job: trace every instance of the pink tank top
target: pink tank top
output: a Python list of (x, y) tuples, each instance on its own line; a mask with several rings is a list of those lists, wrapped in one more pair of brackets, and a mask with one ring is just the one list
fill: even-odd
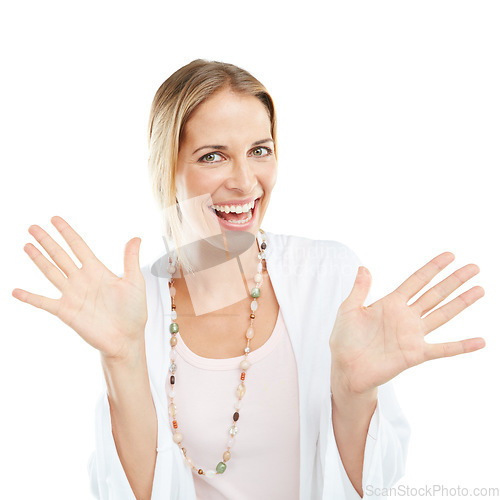
[[(238, 432), (235, 437), (226, 471), (211, 479), (192, 471), (197, 498), (203, 500), (299, 500), (299, 467), (300, 461), (298, 385), (296, 361), (287, 330), (280, 309), (274, 330), (265, 344), (248, 355), (251, 366), (247, 371), (245, 383), (246, 389), (237, 423)], [(225, 451), (237, 399), (236, 392), (240, 377), (239, 363), (245, 357), (214, 359), (201, 357), (189, 350), (179, 333), (177, 348), (176, 394), (175, 398), (179, 428), (184, 437), (183, 444), (196, 467), (206, 470), (215, 470)], [(167, 393), (170, 386), (167, 382)]]

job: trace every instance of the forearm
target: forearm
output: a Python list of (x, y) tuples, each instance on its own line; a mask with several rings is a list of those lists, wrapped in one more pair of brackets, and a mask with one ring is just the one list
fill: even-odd
[(364, 452), (369, 425), (377, 404), (378, 387), (368, 393), (360, 395), (350, 393), (341, 382), (332, 380), (331, 386), (332, 394), (332, 420), (335, 439), (343, 465), (350, 480), (355, 489), (361, 497), (363, 496), (362, 485), (362, 479)]
[(151, 498), (154, 473), (156, 463), (157, 429), (157, 421), (155, 408), (150, 389), (144, 344), (143, 343), (126, 359), (117, 360), (100, 357), (106, 381), (112, 428), (112, 432), (119, 458), (134, 494), (138, 500), (146, 500)]

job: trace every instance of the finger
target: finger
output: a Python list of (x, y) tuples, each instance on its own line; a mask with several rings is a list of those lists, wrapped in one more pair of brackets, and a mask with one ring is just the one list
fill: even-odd
[(424, 332), (427, 334), (446, 323), (458, 314), (471, 305), (484, 295), (484, 288), (477, 286), (468, 290), (441, 307), (432, 312), (422, 319), (424, 327)]
[(28, 231), (40, 244), (47, 252), (48, 254), (61, 270), (68, 276), (73, 272), (77, 271), (78, 268), (74, 262), (64, 250), (47, 232), (37, 225), (33, 225), (29, 227)]
[(450, 252), (444, 252), (434, 258), (413, 274), (396, 289), (395, 292), (401, 295), (407, 301), (428, 284), (437, 274), (454, 260), (454, 255)]
[(141, 241), (140, 237), (135, 237), (128, 241), (125, 248), (124, 263), (124, 277), (131, 278), (137, 275), (137, 273), (141, 273), (140, 269), (139, 258), (139, 252)]
[(60, 270), (49, 261), (35, 246), (30, 243), (27, 243), (24, 248), (25, 251), (40, 270), (49, 280), (55, 287), (62, 291), (66, 280), (67, 279)]
[(12, 291), (12, 296), (21, 301), (29, 304), (33, 306), (44, 310), (56, 316), (57, 316), (57, 313), (59, 305), (59, 300), (55, 299), (51, 299), (44, 296), (39, 295), (28, 292), (22, 289), (17, 288)]
[(55, 216), (50, 219), (52, 223), (61, 234), (70, 247), (73, 252), (80, 262), (84, 264), (97, 259), (94, 254), (79, 234), (60, 216)]
[(486, 346), (485, 340), (481, 337), (477, 337), (464, 340), (452, 342), (432, 344), (426, 344), (426, 346), (424, 354), (427, 360), (435, 359), (473, 352)]
[(480, 270), (478, 266), (474, 264), (468, 264), (455, 272), (451, 275), (433, 287), (416, 300), (410, 307), (418, 311), (420, 316), (422, 316), (431, 310), (467, 281), (479, 273)]
[(353, 287), (349, 295), (345, 300), (346, 303), (351, 305), (355, 307), (362, 307), (368, 295), (371, 285), (371, 275), (368, 269), (363, 266), (359, 266), (358, 270)]

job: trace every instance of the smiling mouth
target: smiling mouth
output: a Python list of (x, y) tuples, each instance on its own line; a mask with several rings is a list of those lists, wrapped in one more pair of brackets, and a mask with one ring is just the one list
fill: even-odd
[(243, 224), (248, 222), (252, 219), (255, 206), (260, 198), (257, 198), (250, 203), (243, 205), (214, 205), (209, 208), (214, 212), (216, 216), (230, 223), (237, 224)]

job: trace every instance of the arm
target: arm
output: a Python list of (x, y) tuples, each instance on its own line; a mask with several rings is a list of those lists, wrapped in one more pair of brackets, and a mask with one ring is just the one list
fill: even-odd
[(363, 466), (365, 447), (369, 425), (377, 404), (377, 398), (378, 388), (362, 395), (352, 393), (342, 385), (341, 381), (332, 381), (332, 421), (334, 434), (339, 454), (348, 477), (359, 496), (363, 498), (362, 481)]
[[(96, 425), (99, 449), (88, 466), (94, 480), (92, 484), (93, 490), (102, 500), (120, 499), (124, 500), (134, 496), (120, 463), (122, 461), (129, 477), (140, 498), (151, 498), (151, 479), (155, 465), (156, 432), (155, 425), (155, 409), (150, 388), (145, 353), (145, 326), (148, 318), (145, 281), (139, 265), (139, 254), (140, 238), (134, 238), (128, 242), (125, 248), (123, 276), (118, 276), (105, 267), (78, 233), (62, 217), (56, 216), (50, 219), (82, 265), (78, 266), (66, 252), (47, 232), (37, 225), (30, 226), (29, 230), (52, 259), (51, 263), (33, 244), (28, 244), (23, 248), (46, 277), (61, 293), (60, 299), (53, 299), (16, 288), (11, 292), (15, 298), (54, 315), (70, 327), (84, 340), (101, 353), (108, 392), (98, 406)], [(120, 457), (115, 453), (114, 436)]]
[[(351, 446), (353, 442), (339, 445), (339, 431), (337, 422), (333, 423), (333, 394), (325, 402), (324, 420), (322, 424), (323, 441), (326, 446), (323, 457), (323, 465), (325, 473), (323, 500), (339, 499), (348, 500), (360, 500), (361, 495), (375, 499), (384, 498), (379, 496), (378, 492), (393, 486), (404, 476), (406, 459), (408, 452), (411, 428), (398, 403), (392, 380), (377, 387), (377, 396), (376, 407), (370, 420), (367, 432), (361, 435), (364, 441), (362, 457), (358, 461), (363, 470), (358, 470), (358, 478), (361, 473), (361, 492), (359, 488), (359, 483), (353, 475), (348, 462), (349, 458), (341, 447), (346, 447), (347, 454), (352, 453)], [(336, 406), (343, 408), (340, 404)]]
[[(428, 344), (424, 339), (426, 335), (448, 321), (483, 296), (484, 292), (481, 287), (472, 288), (429, 314), (424, 316), (462, 284), (480, 271), (476, 265), (466, 265), (425, 293), (410, 305), (408, 303), (434, 276), (453, 260), (453, 255), (445, 251), (415, 273), (393, 292), (367, 307), (363, 305), (367, 297), (371, 282), (371, 275), (366, 268), (360, 267), (350, 294), (340, 306), (330, 340), (332, 359), (331, 371), (332, 411), (332, 423), (338, 449), (345, 471), (358, 495), (363, 495), (365, 485), (372, 487), (376, 483), (385, 487), (392, 485), (395, 477), (399, 479), (400, 461), (404, 447), (405, 426), (397, 411), (391, 417), (391, 411), (380, 410), (378, 390), (402, 371), (428, 360), (468, 353), (484, 347), (484, 339), (480, 338), (437, 344)], [(367, 434), (372, 420), (377, 430), (376, 437)]]
[(107, 394), (111, 416), (112, 432), (119, 458), (131, 487), (137, 500), (147, 500), (151, 498), (156, 460), (157, 426), (156, 413), (151, 393), (148, 375), (144, 342), (126, 359), (111, 358), (100, 356), (107, 387)]

